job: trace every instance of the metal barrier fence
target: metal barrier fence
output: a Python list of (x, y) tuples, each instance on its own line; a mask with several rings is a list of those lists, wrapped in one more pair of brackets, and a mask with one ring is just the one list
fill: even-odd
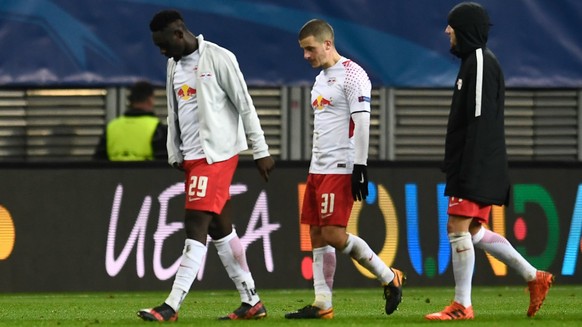
[[(103, 88), (99, 89), (24, 89), (0, 90), (0, 162), (23, 161), (29, 162), (48, 161), (89, 161), (107, 122), (123, 113), (127, 106), (128, 89), (124, 88)], [(396, 161), (428, 161), (441, 160), (444, 153), (444, 140), (449, 107), (452, 91), (448, 89), (406, 89), (378, 88), (373, 90), (370, 144), (370, 159)], [(506, 94), (506, 136), (510, 161), (582, 161), (582, 122), (580, 113), (582, 109), (582, 89), (509, 89)], [(279, 160), (306, 160), (310, 158), (312, 121), (308, 87), (285, 87), (274, 88), (251, 88), (250, 92), (260, 117), (272, 155)], [(156, 113), (165, 123), (165, 89), (157, 89), (156, 94)], [(247, 151), (241, 155), (242, 160), (251, 159)]]

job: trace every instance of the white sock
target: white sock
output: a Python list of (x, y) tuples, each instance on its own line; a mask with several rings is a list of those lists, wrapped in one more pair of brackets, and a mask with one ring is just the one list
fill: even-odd
[(253, 278), (248, 266), (245, 251), (239, 237), (234, 229), (233, 229), (232, 233), (218, 240), (212, 240), (218, 252), (218, 254), (229, 276), (234, 283), (240, 295), (241, 302), (247, 303), (253, 306), (261, 300), (256, 292), (254, 279)]
[(472, 306), (471, 305), (472, 274), (473, 275), (475, 260), (475, 254), (470, 232), (461, 232), (459, 233), (451, 233), (448, 235), (452, 251), (452, 261), (455, 284), (455, 301), (466, 307)]
[(205, 245), (197, 241), (190, 239), (186, 239), (180, 265), (177, 271), (170, 295), (168, 297), (165, 302), (177, 312), (178, 312), (182, 303), (190, 289), (191, 286), (200, 268), (203, 259), (206, 254), (207, 250)]
[(328, 246), (313, 249), (313, 265), (312, 263), (315, 296), (315, 300), (313, 304), (323, 310), (328, 309), (332, 307), (332, 296), (333, 284), (336, 266), (335, 248)]
[(345, 247), (342, 251), (342, 253), (347, 254), (377, 277), (378, 280), (384, 285), (389, 283), (394, 279), (394, 274), (384, 262), (376, 255), (365, 241), (357, 236), (348, 233), (348, 239)]
[(499, 234), (482, 227), (481, 227), (480, 231), (473, 236), (473, 244), (477, 247), (489, 253), (499, 260), (517, 271), (527, 282), (535, 279), (537, 270), (510, 244), (508, 240)]

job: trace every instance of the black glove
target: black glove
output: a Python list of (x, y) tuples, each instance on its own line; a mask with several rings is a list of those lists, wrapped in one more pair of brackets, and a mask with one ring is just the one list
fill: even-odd
[(353, 169), (352, 176), (351, 181), (352, 179), (352, 193), (354, 201), (364, 201), (368, 194), (368, 184), (367, 167), (364, 165), (355, 164)]

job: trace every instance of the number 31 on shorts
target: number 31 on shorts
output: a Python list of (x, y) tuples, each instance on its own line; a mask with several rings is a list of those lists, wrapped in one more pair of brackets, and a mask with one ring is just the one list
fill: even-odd
[(188, 195), (192, 197), (203, 197), (207, 194), (206, 193), (208, 182), (208, 177), (206, 176), (191, 176), (190, 178), (190, 182), (188, 186)]
[(325, 193), (320, 197), (322, 197), (321, 208), (321, 214), (330, 214), (334, 212), (335, 198), (335, 194), (333, 193)]

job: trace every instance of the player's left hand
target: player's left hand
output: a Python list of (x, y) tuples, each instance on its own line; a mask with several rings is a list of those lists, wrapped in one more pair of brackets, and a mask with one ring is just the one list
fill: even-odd
[(368, 184), (367, 167), (364, 165), (354, 164), (351, 181), (352, 183), (352, 193), (354, 201), (364, 201), (368, 194)]
[(182, 163), (174, 162), (173, 164), (172, 162), (172, 167), (179, 170), (183, 172), (185, 171), (183, 167), (183, 161)]
[(267, 156), (259, 159), (256, 159), (255, 162), (260, 174), (265, 181), (268, 182), (269, 177), (269, 173), (274, 169), (275, 163), (272, 157), (271, 156)]

